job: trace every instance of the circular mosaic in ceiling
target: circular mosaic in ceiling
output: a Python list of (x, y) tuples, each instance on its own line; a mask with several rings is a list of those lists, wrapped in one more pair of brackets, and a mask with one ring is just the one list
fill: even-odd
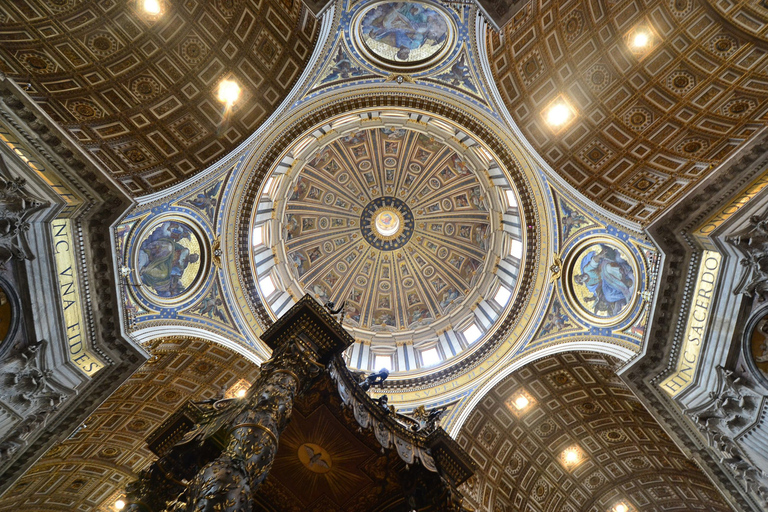
[(624, 319), (631, 310), (636, 300), (639, 271), (636, 263), (629, 250), (616, 240), (604, 236), (592, 239), (588, 239), (573, 250), (566, 264), (568, 295), (570, 300), (585, 317), (598, 324), (614, 324)]
[(513, 298), (522, 261), (522, 233), (515, 192), (489, 152), (464, 135), (461, 143), (447, 125), (408, 127), (402, 115), (399, 123), (339, 129), (321, 140), (299, 141), (290, 156), (275, 166), (256, 212), (274, 211), (263, 223), (256, 213), (253, 260), (263, 301), (275, 318), (287, 309), (290, 302), (310, 292), (319, 302), (346, 303), (344, 323), (359, 343), (348, 354), (350, 366), (364, 369), (385, 367), (393, 371), (407, 371), (439, 364), (476, 345), (493, 332)]
[(453, 36), (453, 27), (448, 18), (438, 7), (417, 2), (386, 2), (377, 4), (364, 11), (358, 19), (357, 28), (357, 40), (362, 43), (361, 48), (374, 60), (381, 64), (402, 67), (421, 66), (443, 55), (449, 49)]
[(175, 220), (164, 220), (149, 227), (142, 236), (137, 253), (136, 269), (144, 291), (161, 300), (176, 300), (185, 295), (194, 287), (201, 273), (203, 260), (200, 235), (186, 223)]

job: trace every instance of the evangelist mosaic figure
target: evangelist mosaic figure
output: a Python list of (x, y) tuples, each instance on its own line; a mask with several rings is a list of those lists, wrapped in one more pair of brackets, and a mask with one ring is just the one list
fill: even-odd
[(581, 273), (574, 276), (574, 282), (585, 287), (592, 295), (584, 295), (581, 300), (584, 306), (598, 316), (611, 317), (618, 315), (632, 300), (635, 287), (635, 278), (633, 269), (619, 250), (606, 244), (600, 243), (597, 247), (588, 251), (581, 260), (580, 265)]
[(406, 2), (381, 4), (364, 15), (361, 27), (363, 37), (367, 46), (380, 57), (391, 61), (412, 62), (422, 60), (433, 55), (444, 46), (448, 33), (448, 29), (444, 17), (439, 13), (418, 3)]
[(199, 242), (195, 236), (188, 227), (178, 222), (166, 221), (157, 226), (141, 244), (138, 257), (138, 270), (142, 283), (160, 297), (175, 297), (185, 292), (189, 287), (196, 276), (199, 268), (200, 253)]

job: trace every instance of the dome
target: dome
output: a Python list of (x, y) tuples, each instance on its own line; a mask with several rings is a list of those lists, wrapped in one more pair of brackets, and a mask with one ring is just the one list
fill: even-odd
[(347, 354), (349, 366), (369, 370), (385, 367), (394, 372), (409, 372), (452, 361), (489, 338), (513, 301), (520, 267), (523, 263), (521, 223), (516, 193), (492, 154), (475, 140), (440, 121), (413, 124), (405, 113), (392, 113), (367, 126), (354, 123), (345, 128), (341, 119), (327, 135), (298, 140), (267, 178), (254, 217), (252, 248), (262, 301), (275, 319), (294, 301), (308, 292), (321, 302), (345, 303), (344, 324), (358, 342)]

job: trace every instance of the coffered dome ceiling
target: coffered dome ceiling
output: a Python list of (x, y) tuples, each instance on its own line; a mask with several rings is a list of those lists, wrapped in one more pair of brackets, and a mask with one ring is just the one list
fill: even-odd
[[(310, 57), (319, 26), (300, 1), (286, 3), (279, 0), (193, 1), (170, 3), (160, 17), (150, 17), (141, 11), (139, 2), (84, 2), (72, 0), (18, 0), (0, 3), (0, 70), (13, 78), (106, 169), (132, 193), (143, 194), (178, 183), (223, 158), (267, 119), (294, 85)], [(232, 77), (242, 88), (241, 100), (228, 112), (215, 97), (219, 81)]]
[(742, 30), (748, 34), (758, 37), (764, 41), (768, 41), (768, 25), (765, 21), (768, 17), (768, 4), (764, 1), (740, 0), (724, 0), (726, 1), (707, 0), (708, 5), (724, 18), (728, 20), (736, 28)]
[[(592, 200), (611, 211), (643, 224), (650, 221), (709, 173), (766, 124), (768, 76), (764, 2), (684, 0), (644, 2), (643, 7), (631, 0), (613, 0), (604, 2), (529, 2), (503, 29), (503, 34), (488, 31), (488, 57), (501, 97), (526, 138), (553, 169)], [(576, 110), (575, 120), (557, 132), (545, 123), (544, 110), (560, 96)], [(630, 35), (643, 26), (653, 31), (648, 51), (630, 51)]]
[[(260, 295), (274, 318), (289, 306), (289, 297), (298, 298), (309, 292), (321, 301), (346, 302), (345, 324), (359, 342), (349, 355), (350, 366), (405, 371), (432, 366), (456, 356), (491, 334), (513, 300), (520, 268), (524, 263), (517, 194), (491, 154), (468, 136), (459, 143), (448, 124), (414, 125), (404, 113), (394, 112), (384, 115), (384, 126), (339, 128), (320, 142), (299, 142), (291, 152), (291, 168), (286, 172), (284, 160), (276, 167), (264, 188), (255, 219), (253, 262), (259, 276)], [(278, 264), (265, 270), (264, 254), (274, 253)], [(512, 263), (507, 274), (498, 271), (497, 262), (506, 258)], [(258, 212), (274, 210), (273, 219), (260, 223)]]
[[(509, 512), (521, 510), (536, 512), (605, 512), (624, 502), (628, 512), (694, 511), (725, 512), (731, 510), (701, 470), (684, 455), (614, 372), (618, 361), (608, 356), (585, 353), (568, 353), (541, 359), (527, 365), (497, 384), (472, 411), (457, 437), (457, 442), (473, 457), (479, 471), (462, 489), (469, 503), (479, 511)], [(564, 458), (566, 453), (576, 453), (572, 460)]]
[[(124, 497), (125, 486), (136, 478), (136, 474), (158, 457), (147, 447), (147, 437), (177, 410), (189, 402), (214, 399), (225, 389), (233, 392), (256, 379), (260, 373), (258, 367), (237, 353), (199, 339), (169, 338), (155, 341), (150, 347), (153, 356), (113, 394), (92, 413), (81, 427), (46, 453), (0, 500), (0, 512), (74, 511), (112, 511), (116, 500)], [(58, 475), (52, 482), (51, 475)]]

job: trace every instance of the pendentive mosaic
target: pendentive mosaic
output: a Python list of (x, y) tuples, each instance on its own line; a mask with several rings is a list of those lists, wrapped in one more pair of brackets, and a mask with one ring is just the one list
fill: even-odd
[(454, 31), (448, 18), (438, 7), (418, 2), (386, 2), (376, 4), (363, 12), (359, 19), (358, 34), (363, 43), (362, 47), (375, 59), (384, 64), (407, 68), (434, 60), (448, 44)]
[(200, 238), (190, 225), (180, 220), (167, 220), (151, 226), (143, 237), (139, 245), (136, 266), (137, 272), (145, 291), (164, 299), (176, 299), (190, 290), (196, 282), (201, 272), (202, 255)]
[(617, 322), (632, 306), (636, 297), (638, 273), (633, 259), (626, 248), (616, 241), (607, 239), (589, 239), (582, 245), (574, 249), (566, 269), (566, 281), (567, 295), (575, 306), (581, 309), (582, 313), (596, 323)]

